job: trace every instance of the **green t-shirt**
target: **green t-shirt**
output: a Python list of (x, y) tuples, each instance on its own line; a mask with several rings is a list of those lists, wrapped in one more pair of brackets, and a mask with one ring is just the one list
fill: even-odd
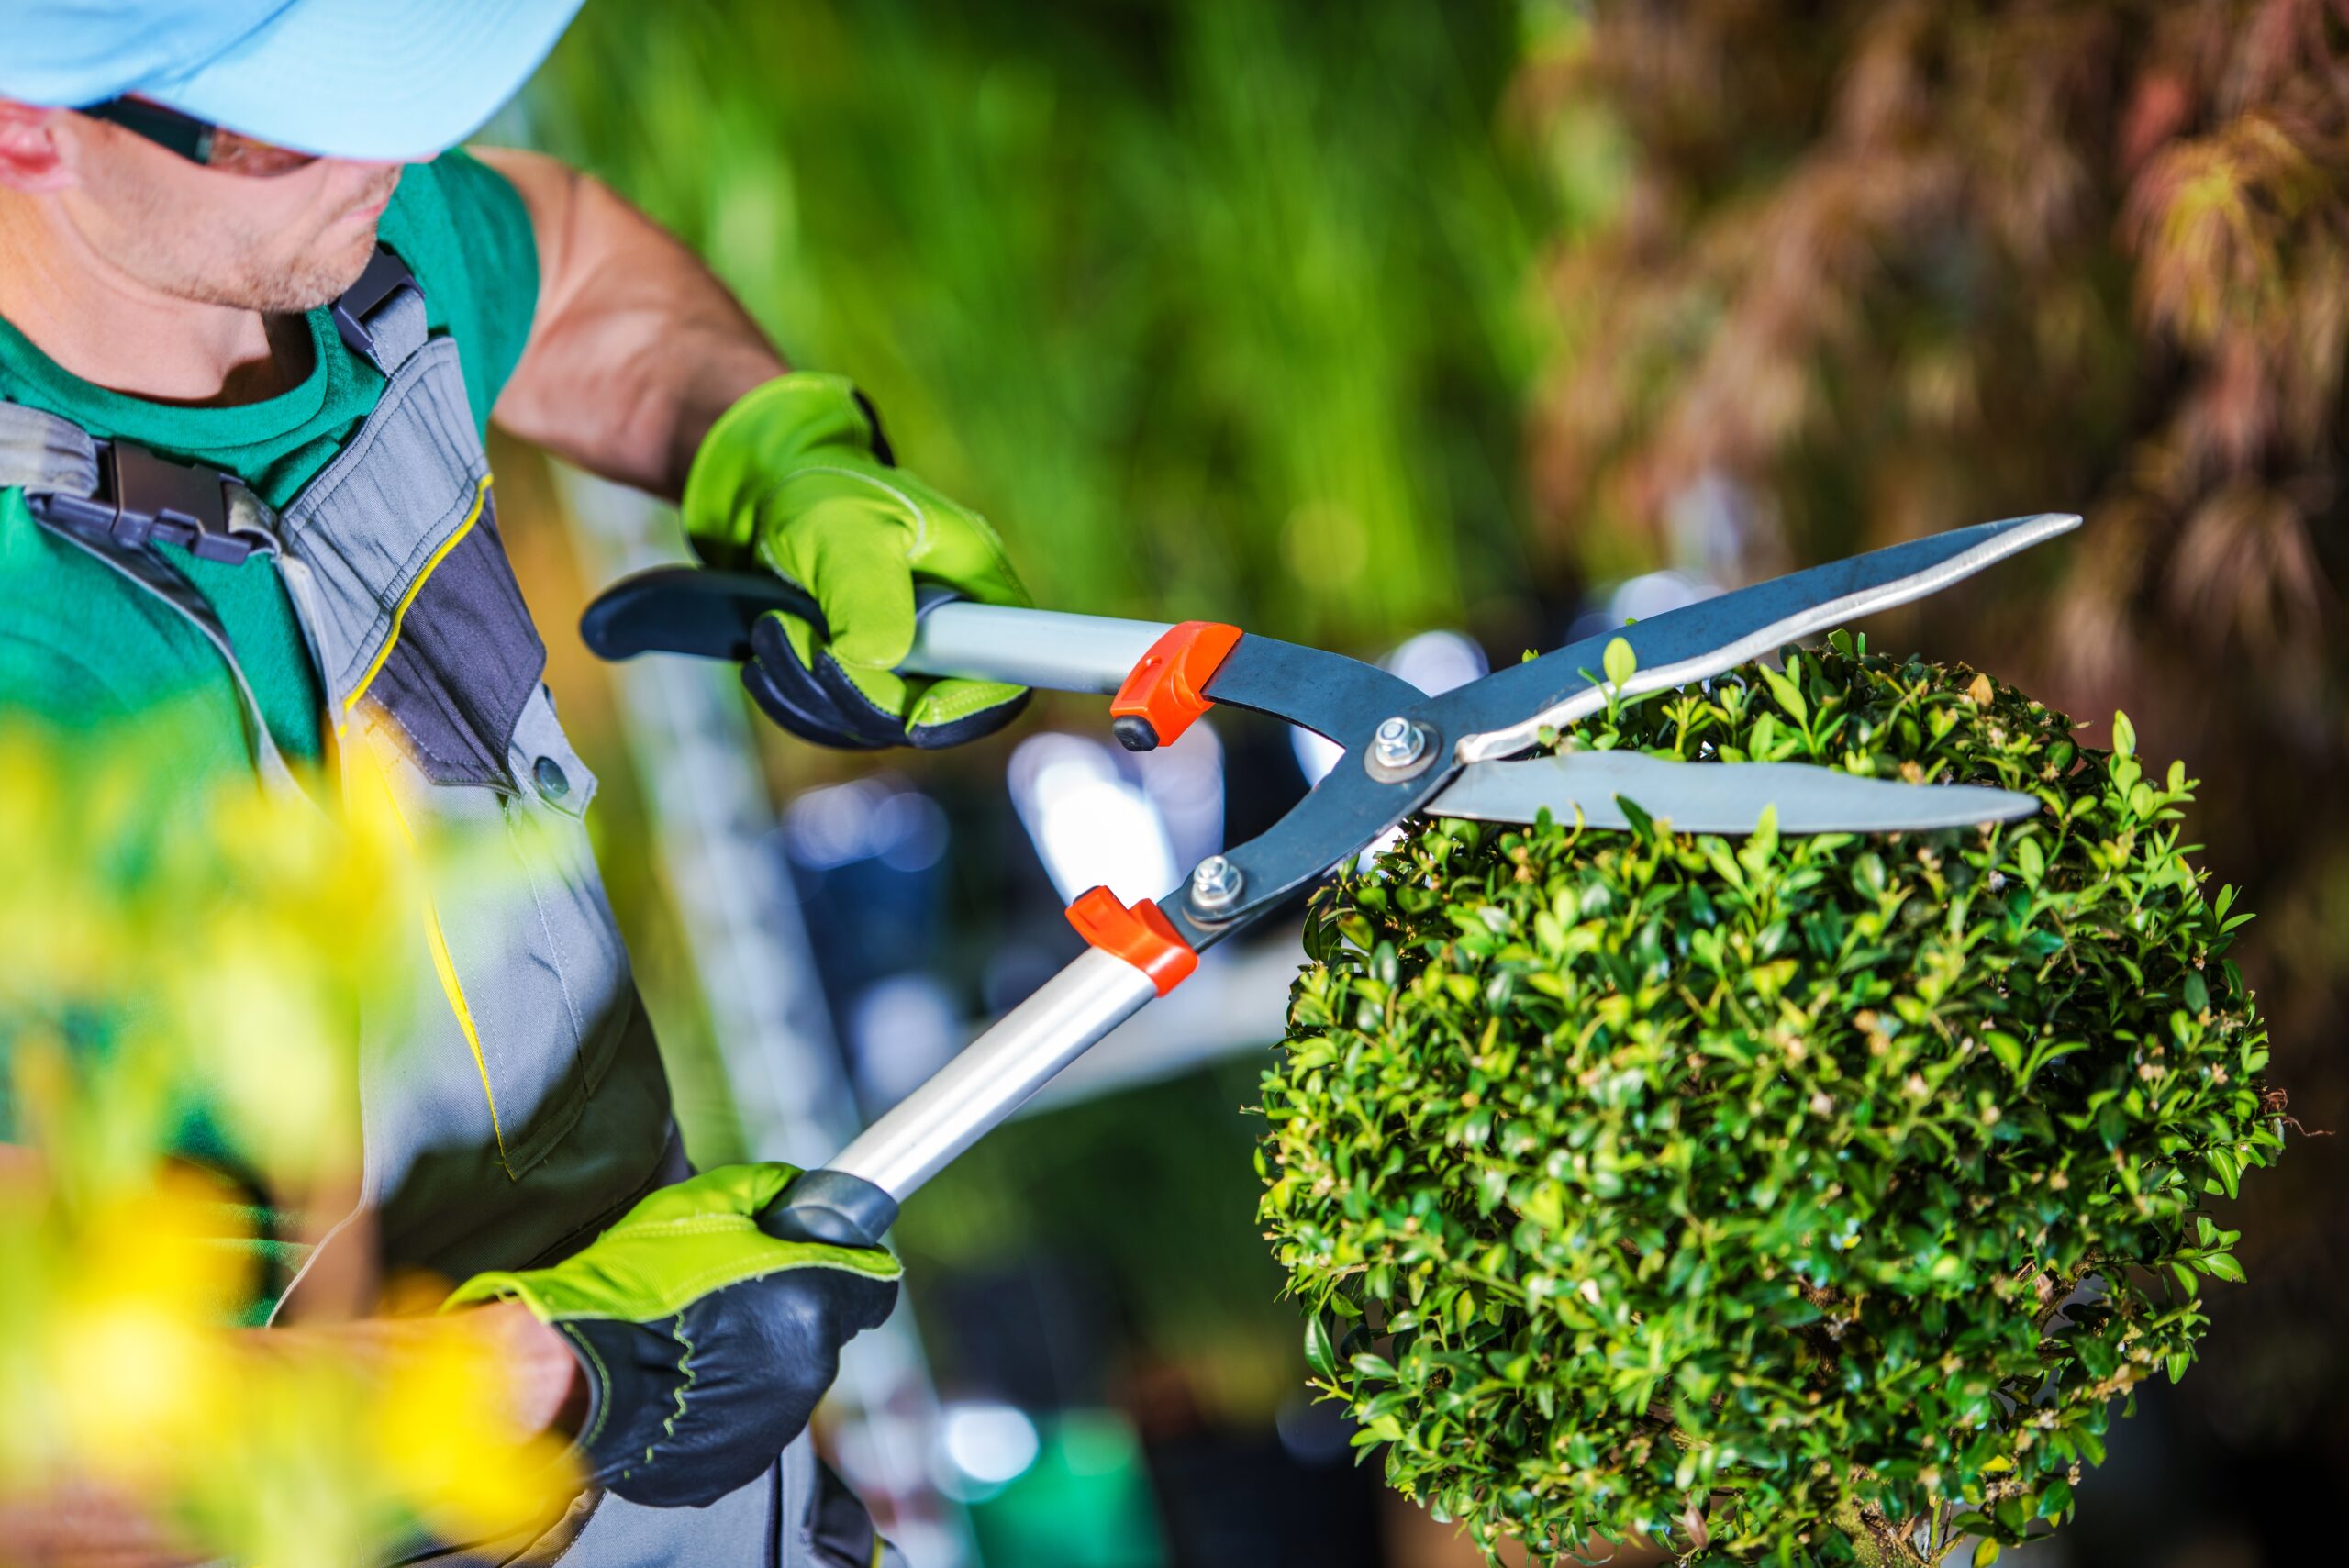
[[(184, 759), (184, 779), (250, 765), (238, 693), (227, 665), (205, 637), (174, 612), (33, 521), (19, 490), (0, 491), (0, 724), (13, 709), (74, 731), (134, 717), (161, 703), (218, 718), (191, 724), (198, 753)], [(379, 398), (384, 378), (342, 342), (325, 306), (306, 316), (316, 364), (304, 383), (275, 398), (238, 406), (193, 408), (146, 402), (94, 386), (63, 371), (6, 322), (0, 319), (0, 396), (67, 417), (101, 439), (126, 439), (171, 458), (205, 463), (239, 476), (273, 506), (283, 507), (334, 458)], [(409, 266), (425, 292), (429, 325), (455, 338), (475, 418), (482, 427), (525, 347), (539, 284), (536, 247), (520, 197), (504, 178), (462, 151), (406, 170), (381, 223), (381, 236)], [(195, 559), (173, 546), (159, 546), (206, 597), (235, 647), (272, 736), (290, 762), (317, 762), (323, 750), (324, 698), (273, 557), (256, 555), (235, 567)]]

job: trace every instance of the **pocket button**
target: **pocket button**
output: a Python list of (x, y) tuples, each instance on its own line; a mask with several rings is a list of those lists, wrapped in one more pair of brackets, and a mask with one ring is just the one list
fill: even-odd
[(533, 775), (540, 792), (550, 800), (561, 800), (569, 794), (570, 781), (560, 764), (551, 755), (538, 758), (533, 767)]

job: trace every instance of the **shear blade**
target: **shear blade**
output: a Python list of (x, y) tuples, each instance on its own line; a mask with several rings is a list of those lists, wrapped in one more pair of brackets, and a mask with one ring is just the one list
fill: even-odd
[(1535, 746), (1543, 728), (1562, 730), (1605, 706), (1609, 688), (1598, 682), (1607, 646), (1620, 636), (1636, 655), (1637, 672), (1619, 690), (1626, 696), (1685, 686), (1850, 620), (1929, 595), (2011, 554), (2077, 528), (2081, 519), (2075, 514), (2042, 514), (1943, 532), (1809, 569), (1708, 599), (1617, 630), (1608, 631), (1473, 683), (1450, 702), (1458, 733), (1453, 754), (1465, 764), (1504, 758)]
[(2020, 819), (2037, 813), (2041, 802), (2027, 794), (1972, 785), (1923, 785), (1861, 777), (1802, 763), (1696, 763), (1620, 751), (1575, 751), (1542, 757), (1473, 763), (1426, 806), (1427, 815), (1531, 824), (1545, 808), (1556, 821), (1571, 823), (1578, 811), (1589, 828), (1622, 829), (1631, 826), (1619, 796), (1681, 832), (1740, 835), (1753, 832), (1765, 807), (1775, 806), (1781, 834), (1914, 831)]

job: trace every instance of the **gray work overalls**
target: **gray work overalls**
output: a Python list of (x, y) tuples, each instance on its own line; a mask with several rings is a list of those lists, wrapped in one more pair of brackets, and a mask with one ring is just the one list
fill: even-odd
[[(386, 378), (381, 399), (336, 459), (274, 517), (239, 481), (90, 436), (56, 417), (0, 401), (0, 487), (24, 489), (43, 526), (180, 612), (219, 650), (239, 686), (255, 765), (272, 785), (296, 792), (222, 626), (184, 575), (149, 546), (158, 535), (216, 560), (274, 552), (326, 695), (344, 791), (385, 790), (413, 832), (454, 829), (467, 858), (434, 875), (412, 996), (386, 1020), (363, 1025), (361, 1059), (362, 1204), (373, 1226), (340, 1225), (318, 1251), (372, 1229), (384, 1274), (423, 1269), (448, 1279), (553, 1262), (585, 1244), (650, 1189), (685, 1175), (663, 1072), (581, 821), (596, 783), (566, 740), (541, 679), (545, 655), (498, 538), (489, 473), (451, 338), (429, 335), (423, 294), (395, 256), (384, 250), (334, 309), (344, 340)], [(405, 1561), (562, 1562), (568, 1568), (829, 1568), (880, 1562), (882, 1547), (802, 1437), (763, 1478), (704, 1508), (658, 1510), (591, 1493), (549, 1534)], [(298, 1301), (316, 1255), (287, 1294)]]

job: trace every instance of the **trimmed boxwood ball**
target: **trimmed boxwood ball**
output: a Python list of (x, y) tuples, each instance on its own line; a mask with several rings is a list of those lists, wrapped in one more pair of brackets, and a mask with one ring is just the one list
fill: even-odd
[(1286, 1052), (1263, 1079), (1262, 1219), (1308, 1317), (1305, 1346), (1318, 1388), (1347, 1404), (1395, 1485), (1469, 1528), (1490, 1553), (1514, 1537), (1539, 1558), (1644, 1536), (1690, 1562), (1929, 1563), (1972, 1537), (1976, 1562), (2069, 1514), (2081, 1469), (2100, 1460), (2109, 1412), (2146, 1377), (2183, 1374), (2205, 1325), (2199, 1291), (2242, 1271), (2208, 1209), (2281, 1149), (2282, 1103), (2264, 1096), (2265, 1031), (2226, 945), (2243, 916), (2190, 865), (2180, 823), (2191, 789), (2178, 766), (2150, 775), (2120, 717), (2110, 753), (2079, 746), (2065, 718), (1973, 671), (1881, 657), (1840, 633), (1824, 648), (1617, 707), (1564, 740), (1700, 760), (1801, 760), (1879, 777), (1995, 784), (2037, 794), (2045, 809), (2023, 824), (1906, 835), (1725, 838), (1430, 820), (1320, 895), (1307, 924), (1310, 963), (1293, 988)]

